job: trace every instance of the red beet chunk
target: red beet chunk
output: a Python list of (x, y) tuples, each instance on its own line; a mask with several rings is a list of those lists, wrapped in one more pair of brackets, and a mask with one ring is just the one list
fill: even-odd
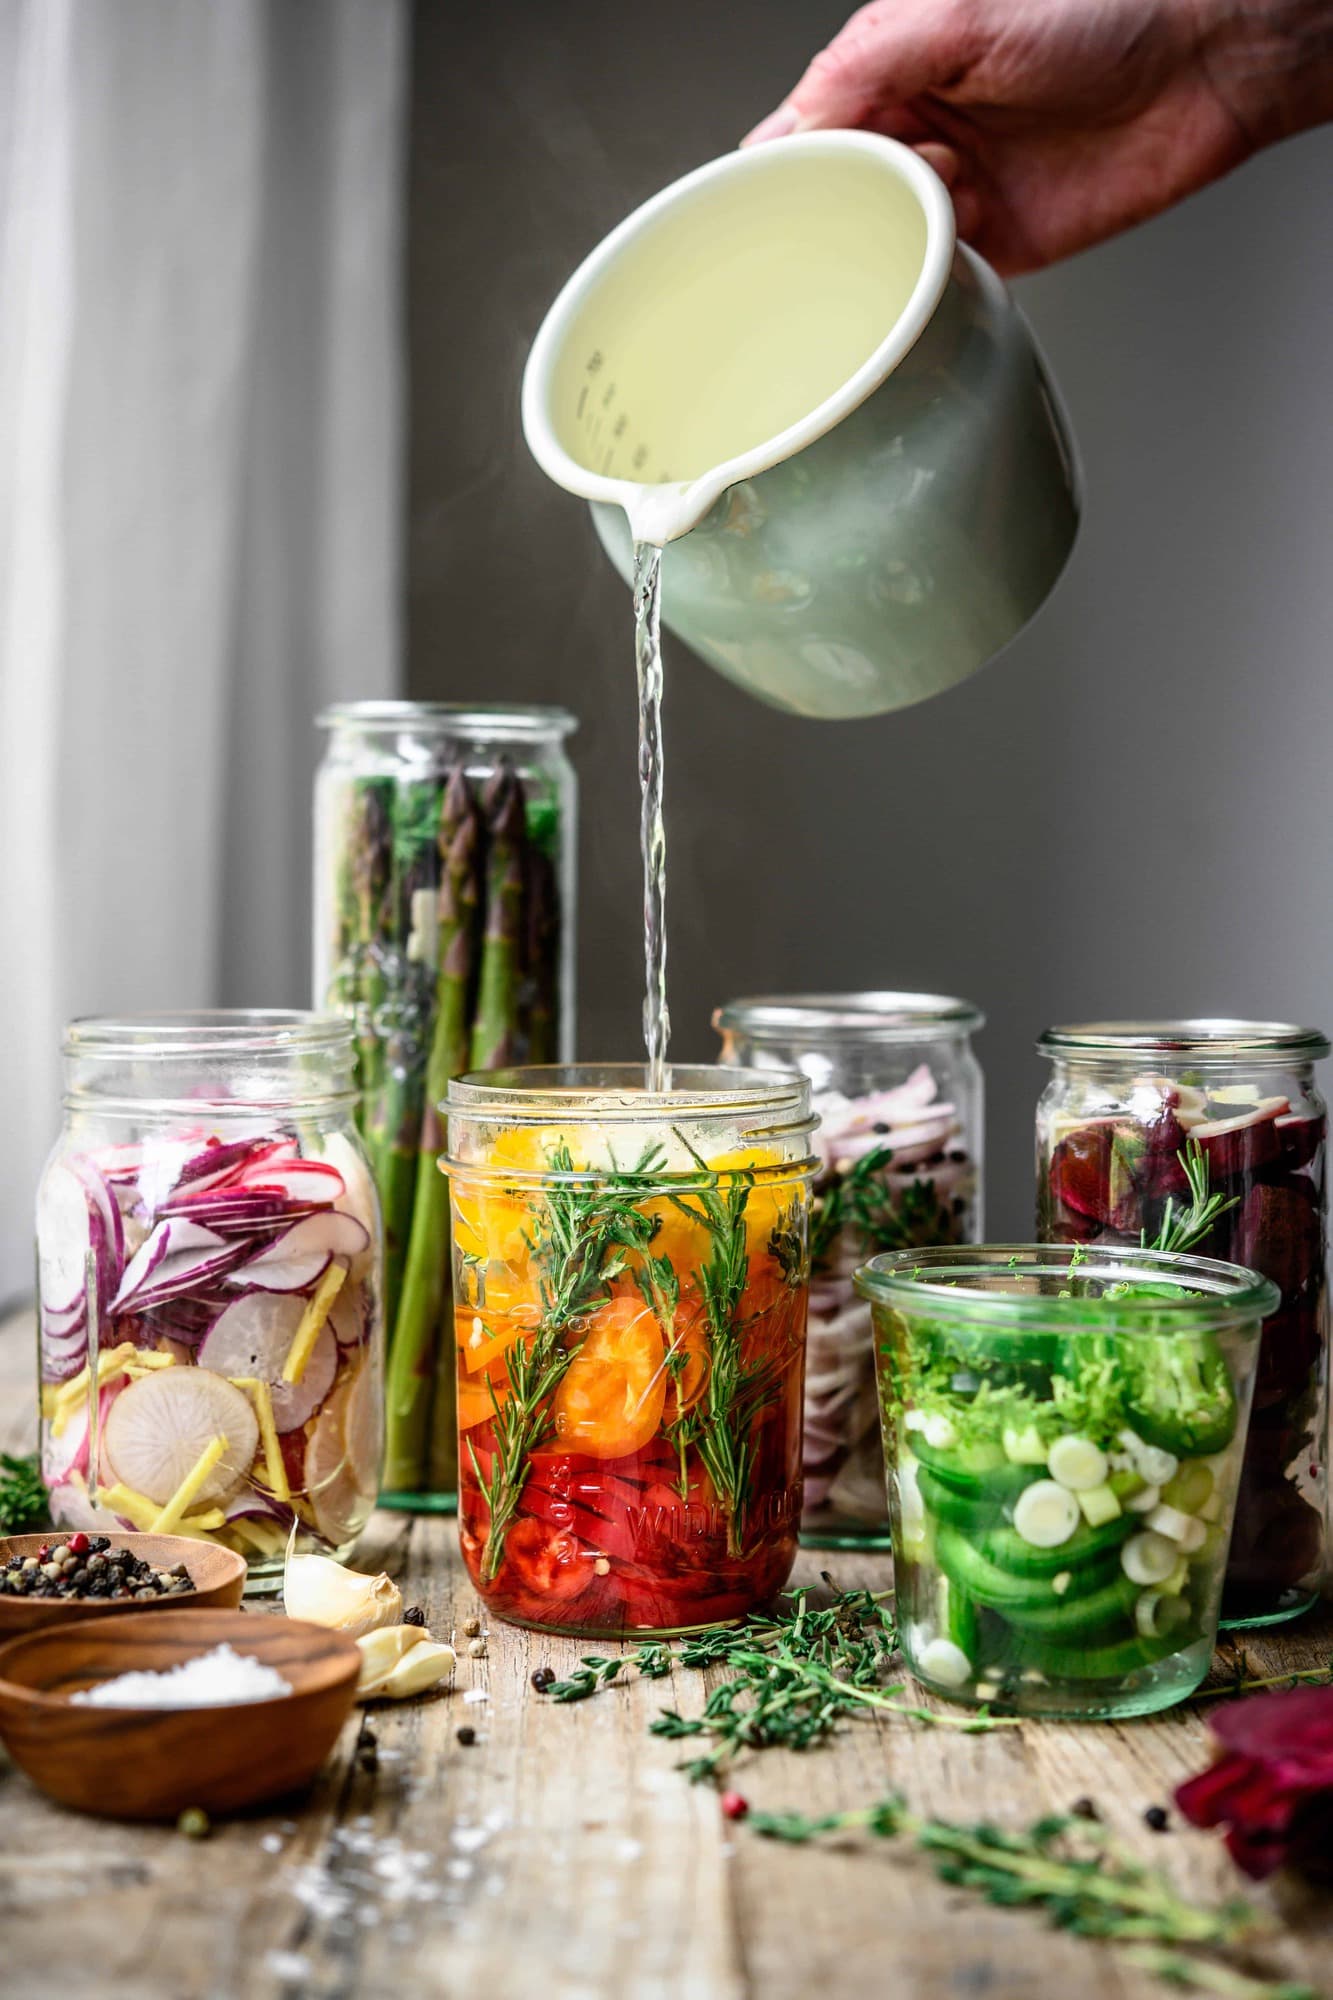
[(1301, 1290), (1316, 1274), (1323, 1261), (1323, 1222), (1317, 1197), (1311, 1183), (1299, 1178), (1281, 1185), (1258, 1185), (1250, 1188), (1243, 1201), (1233, 1235), (1236, 1260), (1272, 1279), (1287, 1298)]
[(1190, 1136), (1199, 1142), (1206, 1155), (1212, 1184), (1252, 1179), (1281, 1156), (1282, 1142), (1277, 1123), (1278, 1116), (1288, 1108), (1286, 1098), (1265, 1099), (1238, 1117), (1204, 1121), (1193, 1126)]
[(1325, 1860), (1333, 1807), (1333, 1688), (1313, 1687), (1282, 1691), (1220, 1704), (1209, 1718), (1222, 1753), (1212, 1767), (1179, 1788), (1175, 1799), (1184, 1816), (1197, 1826), (1227, 1826), (1226, 1844), (1238, 1866), (1259, 1880), (1285, 1865)]
[(1291, 1171), (1298, 1171), (1311, 1163), (1325, 1138), (1327, 1123), (1325, 1115), (1295, 1113), (1279, 1116), (1276, 1123), (1282, 1146), (1284, 1166)]

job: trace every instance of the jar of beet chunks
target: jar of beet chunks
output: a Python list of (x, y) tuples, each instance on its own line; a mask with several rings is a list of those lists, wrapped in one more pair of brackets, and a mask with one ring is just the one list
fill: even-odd
[(890, 1547), (870, 1305), (853, 1285), (855, 1269), (871, 1256), (904, 1248), (976, 1243), (982, 1234), (983, 1077), (970, 1041), (985, 1017), (965, 1000), (904, 991), (762, 997), (732, 1001), (714, 1012), (724, 1061), (759, 1070), (798, 1070), (811, 1082), (819, 1169), (813, 1192), (810, 1302), (804, 1406), (802, 1540), (814, 1547)]
[(335, 1016), (276, 1012), (221, 1012), (72, 1022), (65, 1035), (65, 1126), (41, 1178), (37, 1200), (42, 1474), (57, 1527), (111, 1534), (130, 1529), (214, 1540), (247, 1556), (257, 1586), (280, 1581), (286, 1545), (346, 1556), (376, 1500), (382, 1441), (381, 1243), (378, 1203), (354, 1121), (352, 1029)]
[[(1278, 1286), (1280, 1302), (1265, 1324), (1223, 1597), (1223, 1624), (1252, 1626), (1296, 1617), (1315, 1601), (1325, 1564), (1327, 1479), (1326, 1107), (1315, 1086), (1313, 1064), (1330, 1053), (1324, 1034), (1294, 1025), (1226, 1019), (1093, 1024), (1050, 1029), (1038, 1043), (1055, 1067), (1037, 1113), (1038, 1229), (1043, 1241), (1138, 1245), (1223, 1258), (1258, 1271)], [(1178, 1444), (1205, 1451), (1208, 1441), (1190, 1437), (1188, 1403), (1182, 1396)]]
[(450, 1077), (463, 1071), (567, 1060), (573, 1053), (573, 964), (577, 786), (564, 746), (577, 721), (562, 708), (381, 701), (340, 704), (319, 717), (331, 734), (315, 791), (315, 1005), (345, 1014), (355, 1025), (358, 1124), (381, 1198), (385, 1241), (386, 1443), (382, 1499), (387, 1506), (448, 1513), (456, 1505), (457, 1471), (447, 1189), (436, 1169), (444, 1139), (436, 1114)]
[(807, 1296), (811, 1118), (805, 1081), (718, 1068), (675, 1068), (669, 1091), (649, 1092), (641, 1067), (559, 1067), (463, 1077), (450, 1084), (448, 1166), (452, 1198), (462, 1546), (469, 1573), (492, 1611), (511, 1622), (587, 1636), (689, 1632), (739, 1617), (772, 1598), (787, 1579), (796, 1549), (801, 1502), (801, 1409)]

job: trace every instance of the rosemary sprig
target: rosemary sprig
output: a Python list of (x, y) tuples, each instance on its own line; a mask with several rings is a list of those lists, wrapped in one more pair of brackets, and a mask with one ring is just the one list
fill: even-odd
[[(1180, 1252), (1191, 1248), (1206, 1237), (1220, 1217), (1238, 1205), (1239, 1196), (1228, 1197), (1209, 1193), (1209, 1167), (1206, 1153), (1198, 1140), (1190, 1137), (1177, 1157), (1187, 1179), (1190, 1197), (1188, 1205), (1178, 1203), (1175, 1197), (1168, 1196), (1159, 1231), (1151, 1246), (1156, 1251)], [(1142, 1247), (1148, 1247), (1146, 1230), (1141, 1232)]]
[(831, 1834), (864, 1831), (882, 1838), (907, 1838), (932, 1859), (939, 1878), (998, 1905), (1042, 1910), (1054, 1926), (1080, 1935), (1139, 1945), (1150, 1943), (1191, 1948), (1190, 1955), (1153, 1953), (1150, 1968), (1159, 1974), (1245, 2000), (1316, 2000), (1308, 1989), (1259, 1981), (1227, 1985), (1242, 1978), (1193, 1955), (1193, 1950), (1227, 1948), (1263, 1929), (1255, 1910), (1239, 1900), (1207, 1907), (1186, 1900), (1162, 1871), (1145, 1863), (1098, 1822), (1073, 1815), (1051, 1815), (1022, 1830), (1005, 1830), (983, 1821), (970, 1825), (914, 1815), (897, 1795), (861, 1809), (813, 1817), (796, 1812), (750, 1814), (749, 1823), (762, 1836), (800, 1844)]
[(890, 1146), (872, 1147), (816, 1197), (810, 1227), (810, 1259), (815, 1269), (825, 1265), (840, 1233), (848, 1227), (855, 1235), (860, 1253), (867, 1254), (951, 1242), (957, 1234), (952, 1215), (938, 1197), (933, 1182), (917, 1179), (899, 1192), (888, 1188), (882, 1178), (894, 1155)]
[(661, 1148), (648, 1146), (632, 1172), (611, 1171), (589, 1186), (562, 1183), (559, 1177), (576, 1171), (567, 1146), (556, 1147), (549, 1160), (553, 1176), (535, 1232), (527, 1241), (538, 1273), (542, 1313), (532, 1339), (515, 1341), (504, 1354), (509, 1395), (502, 1402), (492, 1385), (494, 1449), (489, 1478), (483, 1476), (470, 1436), (467, 1441), (473, 1467), (489, 1508), (489, 1526), (482, 1566), (483, 1580), (493, 1580), (503, 1558), (505, 1539), (527, 1480), (530, 1455), (548, 1436), (550, 1400), (578, 1350), (575, 1322), (607, 1301), (609, 1284), (628, 1267), (627, 1251), (646, 1252), (658, 1225), (637, 1206), (652, 1192), (654, 1170), (660, 1166)]
[(1333, 1656), (1325, 1666), (1290, 1671), (1263, 1676), (1250, 1675), (1246, 1663), (1238, 1662), (1235, 1672), (1224, 1684), (1199, 1690), (1191, 1698), (1194, 1703), (1235, 1697), (1251, 1692), (1266, 1689), (1289, 1689), (1303, 1684), (1333, 1685)]
[(756, 1452), (754, 1421), (772, 1385), (773, 1369), (770, 1362), (746, 1365), (741, 1354), (743, 1331), (739, 1312), (746, 1288), (749, 1265), (745, 1216), (754, 1175), (741, 1169), (729, 1172), (724, 1190), (720, 1173), (711, 1170), (683, 1134), (677, 1133), (700, 1169), (700, 1183), (693, 1196), (671, 1195), (674, 1206), (691, 1221), (703, 1224), (710, 1238), (710, 1254), (696, 1274), (703, 1301), (710, 1346), (710, 1368), (704, 1395), (689, 1434), (727, 1517), (727, 1551), (733, 1557), (744, 1554)]

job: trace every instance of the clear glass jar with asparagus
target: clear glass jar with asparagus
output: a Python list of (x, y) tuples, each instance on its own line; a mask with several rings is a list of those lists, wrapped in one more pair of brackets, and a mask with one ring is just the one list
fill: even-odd
[(573, 1054), (573, 960), (577, 787), (563, 744), (578, 723), (561, 708), (362, 701), (333, 707), (319, 718), (331, 737), (316, 784), (314, 988), (318, 1004), (345, 1013), (355, 1024), (360, 1129), (381, 1196), (385, 1239), (384, 1307), (388, 1346), (383, 1501), (389, 1505), (449, 1512), (456, 1504), (458, 1470), (447, 1181), (436, 1169), (445, 1139), (436, 1111), (455, 1073), (566, 1060)]

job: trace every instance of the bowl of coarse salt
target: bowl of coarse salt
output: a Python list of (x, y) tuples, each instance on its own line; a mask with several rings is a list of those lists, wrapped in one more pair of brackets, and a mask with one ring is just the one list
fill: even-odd
[(331, 1629), (274, 1615), (224, 1611), (145, 1610), (41, 1630), (0, 1647), (0, 1736), (15, 1763), (51, 1798), (80, 1810), (124, 1819), (169, 1819), (192, 1807), (213, 1815), (237, 1811), (300, 1789), (310, 1782), (330, 1752), (353, 1705), (361, 1656), (355, 1642)]

